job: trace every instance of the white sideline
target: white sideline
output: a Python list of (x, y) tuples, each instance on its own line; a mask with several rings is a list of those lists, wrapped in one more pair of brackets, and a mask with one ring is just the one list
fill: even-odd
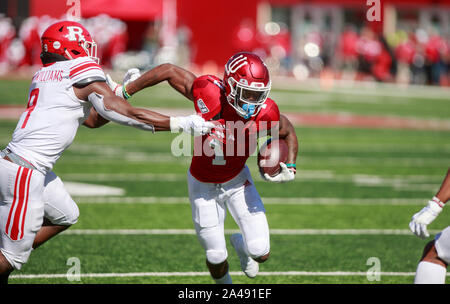
[[(138, 272), (134, 273), (92, 273), (80, 274), (80, 278), (91, 278), (124, 277), (164, 277), (193, 276), (209, 276), (209, 272)], [(274, 271), (272, 272), (259, 272), (257, 276), (367, 276), (368, 272), (347, 272), (343, 271), (327, 272), (290, 271), (278, 272), (280, 271)], [(70, 278), (72, 275), (62, 274), (21, 274), (16, 275), (11, 275), (9, 279), (41, 279), (45, 278), (49, 279), (56, 278)], [(380, 276), (414, 276), (416, 272), (380, 272)], [(244, 276), (244, 272), (230, 272), (230, 275), (235, 276)], [(449, 272), (446, 276), (450, 276)]]
[[(275, 235), (397, 235), (414, 236), (410, 230), (406, 229), (270, 229), (270, 234)], [(194, 235), (196, 234), (194, 229), (67, 229), (60, 234), (65, 235)], [(232, 234), (240, 231), (239, 230), (231, 229), (225, 229), (225, 234)], [(440, 232), (442, 230), (429, 230), (429, 234), (435, 234)]]

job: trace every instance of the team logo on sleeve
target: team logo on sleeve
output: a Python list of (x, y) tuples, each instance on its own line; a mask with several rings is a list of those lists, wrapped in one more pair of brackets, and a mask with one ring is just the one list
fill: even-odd
[(198, 99), (197, 101), (197, 105), (202, 114), (208, 113), (209, 111), (209, 110), (206, 105), (203, 101), (202, 99)]

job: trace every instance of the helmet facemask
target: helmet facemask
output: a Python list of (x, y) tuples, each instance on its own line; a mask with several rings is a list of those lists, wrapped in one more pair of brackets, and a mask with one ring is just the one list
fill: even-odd
[(260, 111), (261, 107), (265, 102), (269, 94), (271, 87), (270, 81), (266, 87), (263, 83), (254, 82), (250, 85), (246, 84), (247, 80), (241, 78), (241, 82), (237, 82), (232, 76), (228, 80), (228, 84), (230, 88), (230, 93), (227, 97), (230, 104), (237, 112), (238, 114), (246, 119), (257, 115)]
[(81, 46), (86, 52), (86, 54), (98, 64), (99, 64), (100, 61), (98, 57), (97, 56), (97, 44), (93, 41), (83, 41), (81, 42)]
[[(93, 41), (82, 40), (77, 43), (82, 47), (82, 48), (85, 52), (87, 56), (94, 60), (98, 65), (100, 61), (98, 57), (97, 56), (97, 44)], [(69, 51), (66, 48), (65, 53), (69, 58), (69, 59), (73, 59), (73, 58)]]

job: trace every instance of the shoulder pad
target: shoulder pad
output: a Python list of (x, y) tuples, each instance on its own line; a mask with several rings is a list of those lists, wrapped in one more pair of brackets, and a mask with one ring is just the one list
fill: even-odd
[(221, 98), (224, 91), (222, 83), (220, 79), (214, 76), (210, 75), (203, 75), (194, 80), (193, 87), (192, 87), (194, 99), (194, 105), (196, 112), (202, 116), (206, 120), (212, 119), (214, 117), (220, 112), (221, 108)]
[(260, 112), (256, 118), (260, 121), (270, 121), (268, 122), (275, 121), (279, 121), (280, 119), (280, 113), (279, 109), (277, 105), (272, 99), (268, 98), (267, 98), (266, 102), (261, 106), (262, 108)]

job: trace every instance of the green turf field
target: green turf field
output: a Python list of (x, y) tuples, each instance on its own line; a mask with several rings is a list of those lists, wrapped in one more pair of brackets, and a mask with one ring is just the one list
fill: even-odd
[[(274, 184), (262, 181), (257, 172), (255, 156), (249, 159), (248, 164), (265, 205), (271, 231), (271, 259), (260, 266), (260, 275), (252, 281), (242, 274), (236, 254), (228, 242), (230, 269), (234, 283), (364, 283), (412, 283), (417, 264), (427, 240), (422, 240), (409, 233), (408, 226), (411, 216), (422, 208), (437, 191), (450, 164), (450, 130), (415, 130), (296, 126), (300, 146), (296, 181), (285, 184)], [(204, 254), (193, 231), (190, 208), (187, 198), (186, 172), (189, 166), (190, 157), (174, 157), (171, 153), (171, 142), (177, 135), (165, 133), (151, 134), (139, 130), (110, 124), (95, 130), (81, 127), (74, 142), (57, 163), (54, 170), (68, 186), (77, 183), (107, 186), (122, 190), (122, 195), (72, 195), (79, 206), (81, 215), (77, 224), (34, 251), (22, 270), (14, 272), (9, 283), (212, 283), (206, 269)], [(275, 88), (271, 95), (279, 103), (281, 112), (352, 114), (450, 121), (450, 96), (405, 96), (377, 91), (367, 91), (367, 95), (348, 93)], [(189, 102), (165, 85), (134, 95), (134, 104), (138, 106), (171, 108), (190, 107)], [(27, 81), (1, 80), (0, 85), (0, 105), (26, 105)], [(15, 127), (15, 119), (0, 120), (0, 147), (6, 146)], [(446, 210), (429, 226), (433, 235), (450, 224), (450, 211)], [(65, 275), (73, 268), (71, 257), (80, 262), (81, 280), (69, 281)], [(381, 273), (379, 280), (369, 275), (373, 264), (367, 261), (374, 257), (378, 259)], [(227, 235), (238, 229), (229, 214), (226, 223)]]

